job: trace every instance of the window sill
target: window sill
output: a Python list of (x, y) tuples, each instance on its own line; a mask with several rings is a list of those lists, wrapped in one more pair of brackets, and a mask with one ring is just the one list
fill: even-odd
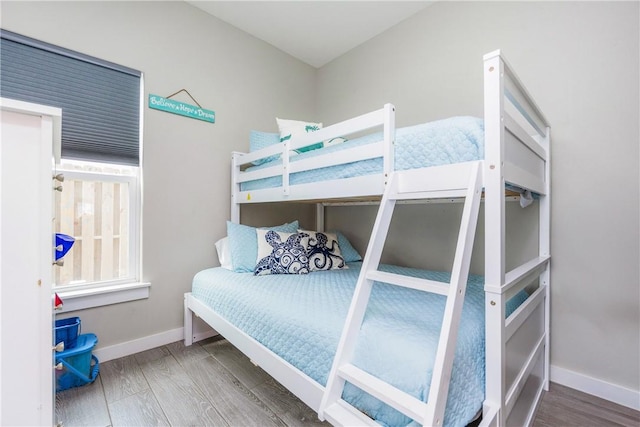
[(147, 282), (138, 282), (126, 284), (115, 285), (78, 290), (61, 290), (57, 292), (58, 296), (62, 299), (63, 303), (62, 307), (56, 310), (56, 313), (62, 313), (108, 305), (148, 298), (151, 284)]

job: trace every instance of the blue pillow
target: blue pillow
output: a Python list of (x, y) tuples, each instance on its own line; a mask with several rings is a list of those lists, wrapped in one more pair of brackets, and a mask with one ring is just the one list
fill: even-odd
[(337, 231), (336, 233), (339, 247), (343, 258), (345, 262), (352, 262), (361, 261), (362, 259), (361, 255), (357, 251), (351, 244), (347, 238), (341, 232)]
[[(231, 256), (231, 263), (234, 272), (254, 272), (257, 263), (258, 247), (256, 228), (227, 221), (227, 235), (229, 239), (229, 245)], [(274, 231), (292, 233), (296, 233), (299, 225), (297, 220), (294, 222), (272, 227), (261, 227)]]
[[(263, 149), (272, 145), (280, 143), (280, 137), (279, 133), (270, 133), (252, 130), (250, 133), (250, 152), (254, 152)], [(251, 163), (255, 165), (259, 165), (271, 161), (278, 159), (280, 155), (274, 155), (265, 158), (257, 160)]]

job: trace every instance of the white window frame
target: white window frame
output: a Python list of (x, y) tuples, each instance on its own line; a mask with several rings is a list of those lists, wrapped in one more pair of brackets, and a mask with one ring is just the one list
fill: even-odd
[(59, 308), (59, 312), (66, 312), (146, 298), (149, 296), (150, 283), (142, 281), (142, 200), (141, 167), (132, 167), (134, 174), (121, 174), (84, 171), (66, 168), (62, 165), (58, 165), (56, 173), (63, 173), (66, 179), (70, 180), (75, 179), (79, 180), (124, 183), (128, 184), (129, 192), (129, 275), (125, 278), (77, 284), (54, 285), (54, 290), (63, 301), (63, 305)]

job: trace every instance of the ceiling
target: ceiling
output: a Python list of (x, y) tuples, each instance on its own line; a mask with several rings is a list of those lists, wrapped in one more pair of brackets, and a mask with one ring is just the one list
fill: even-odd
[(429, 6), (434, 1), (368, 1), (364, 0), (320, 1), (295, 0), (280, 1), (200, 1), (184, 0), (194, 6), (272, 45), (314, 67), (318, 68)]

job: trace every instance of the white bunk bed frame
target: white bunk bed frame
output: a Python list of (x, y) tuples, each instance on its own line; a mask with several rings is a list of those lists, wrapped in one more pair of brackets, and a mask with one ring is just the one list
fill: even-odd
[[(233, 152), (231, 220), (239, 223), (241, 204), (283, 201), (324, 201), (334, 199), (358, 199), (383, 196), (351, 307), (326, 388), (315, 381), (224, 319), (189, 293), (185, 293), (185, 345), (194, 342), (192, 315), (197, 315), (325, 419), (336, 425), (364, 425), (373, 422), (340, 399), (343, 383), (347, 380), (425, 425), (439, 425), (443, 419), (461, 305), (465, 290), (481, 190), (484, 186), (485, 232), (485, 283), (486, 383), (481, 426), (531, 425), (543, 391), (548, 389), (549, 371), (550, 229), (550, 129), (542, 113), (499, 50), (484, 56), (484, 100), (485, 160), (397, 172), (393, 171), (395, 126), (394, 107), (388, 103), (381, 109), (325, 128), (308, 135), (247, 154)], [(427, 405), (377, 379), (364, 374), (348, 362), (368, 299), (368, 292), (374, 279), (449, 296)], [(466, 198), (450, 286), (427, 281), (418, 281), (386, 276), (377, 270), (395, 200)], [(507, 272), (505, 265), (505, 182), (537, 194), (539, 241), (538, 256)], [(296, 185), (289, 184), (289, 174), (305, 170), (341, 164), (376, 157), (383, 157), (383, 174)], [(382, 141), (328, 155), (290, 162), (288, 151), (334, 137), (347, 135), (380, 126), (384, 129)], [(282, 176), (282, 187), (248, 191), (241, 191), (240, 183), (271, 176)], [(505, 319), (506, 301), (533, 282), (535, 290), (515, 312)], [(242, 168), (254, 161), (275, 154), (282, 155), (282, 165), (247, 171)], [(317, 203), (317, 229), (324, 230), (324, 203)]]

